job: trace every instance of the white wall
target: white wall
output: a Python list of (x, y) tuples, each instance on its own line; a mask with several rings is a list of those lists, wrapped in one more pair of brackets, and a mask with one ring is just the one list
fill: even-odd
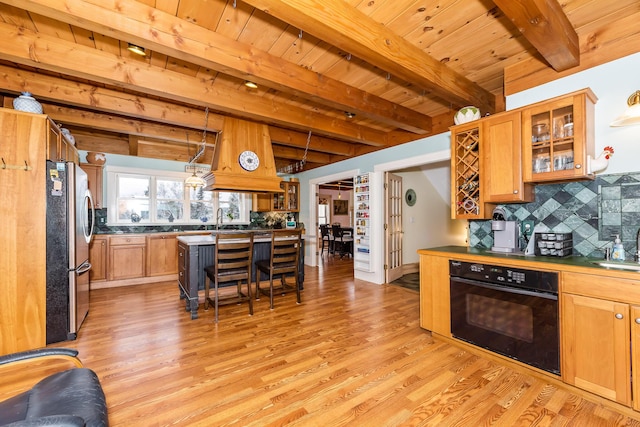
[(402, 207), (403, 233), (403, 264), (416, 263), (420, 260), (416, 250), (423, 248), (450, 245), (465, 245), (467, 237), (467, 220), (451, 220), (450, 191), (440, 191), (449, 187), (447, 183), (450, 179), (450, 166), (448, 162), (429, 165), (409, 171), (393, 172), (403, 179), (403, 195), (409, 189), (413, 189), (416, 193), (416, 201), (414, 205), (409, 207), (404, 200)]

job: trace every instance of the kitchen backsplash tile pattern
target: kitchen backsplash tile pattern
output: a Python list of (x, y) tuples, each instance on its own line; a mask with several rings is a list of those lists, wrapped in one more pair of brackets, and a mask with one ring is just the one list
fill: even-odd
[[(107, 208), (95, 209), (95, 222), (94, 233), (99, 234), (143, 233), (166, 232), (207, 231), (215, 230), (215, 226), (211, 224), (174, 224), (152, 225), (107, 225)], [(274, 224), (268, 222), (268, 216), (275, 213), (260, 212), (250, 212), (250, 218), (251, 222), (248, 224), (233, 224), (223, 223), (219, 228), (224, 230), (245, 229), (259, 229), (274, 228)], [(298, 217), (298, 213), (281, 213), (279, 212), (275, 214), (285, 219), (290, 217), (297, 222)], [(287, 223), (283, 223), (279, 226), (285, 227)], [(300, 228), (305, 224), (299, 223)]]
[[(616, 234), (620, 234), (628, 259), (632, 259), (636, 249), (636, 238), (640, 224), (640, 174), (611, 174), (597, 176), (595, 180), (555, 184), (537, 185), (535, 189), (535, 201), (531, 203), (501, 205), (507, 213), (507, 220), (533, 220), (536, 225), (542, 224), (555, 232), (571, 232), (573, 236), (573, 254), (594, 257), (603, 257), (604, 248), (611, 245)], [(470, 247), (489, 248), (494, 244), (490, 220), (469, 221), (469, 243)]]

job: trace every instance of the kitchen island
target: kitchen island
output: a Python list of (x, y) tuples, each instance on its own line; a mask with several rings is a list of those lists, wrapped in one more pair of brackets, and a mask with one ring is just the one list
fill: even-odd
[[(181, 299), (185, 299), (185, 310), (190, 311), (192, 320), (198, 318), (199, 291), (204, 290), (205, 282), (207, 278), (204, 268), (213, 264), (215, 240), (214, 231), (210, 234), (204, 235), (178, 236), (178, 285)], [(254, 236), (253, 263), (251, 281), (255, 283), (257, 271), (255, 267), (255, 262), (270, 259), (271, 251), (271, 234), (264, 230), (255, 230)], [(300, 249), (298, 278), (300, 289), (303, 289), (304, 273), (304, 239)], [(261, 272), (260, 281), (269, 281), (269, 276)]]

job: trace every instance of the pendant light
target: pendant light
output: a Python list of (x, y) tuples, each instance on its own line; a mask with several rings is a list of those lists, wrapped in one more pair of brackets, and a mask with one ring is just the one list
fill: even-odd
[(632, 125), (636, 125), (640, 124), (640, 90), (633, 93), (627, 100), (628, 107), (624, 114), (619, 117), (612, 122), (609, 126), (615, 127)]
[(190, 187), (192, 187), (194, 190), (198, 188), (204, 187), (206, 184), (205, 180), (202, 178), (197, 176), (195, 172), (195, 166), (194, 169), (192, 176), (188, 177), (185, 181), (185, 186)]

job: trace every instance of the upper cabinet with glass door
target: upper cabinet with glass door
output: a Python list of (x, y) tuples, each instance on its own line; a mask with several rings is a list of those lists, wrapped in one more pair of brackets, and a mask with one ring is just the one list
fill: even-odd
[(525, 182), (540, 182), (593, 179), (594, 175), (587, 169), (587, 156), (594, 156), (594, 108), (597, 98), (590, 89), (584, 89), (579, 91), (526, 107), (522, 109), (523, 158), (523, 177)]

